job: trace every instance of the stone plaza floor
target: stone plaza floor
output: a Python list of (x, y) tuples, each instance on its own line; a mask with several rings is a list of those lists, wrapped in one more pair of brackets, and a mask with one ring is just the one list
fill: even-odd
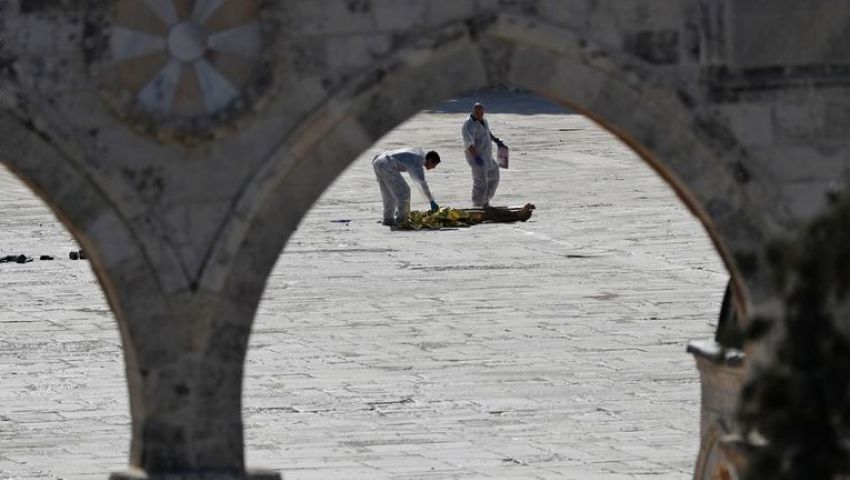
[[(693, 360), (684, 352), (688, 340), (711, 338), (728, 273), (701, 226), (662, 180), (624, 145), (589, 121), (528, 94), (484, 94), (448, 101), (405, 122), (351, 164), (305, 218), (272, 272), (255, 325), (246, 367), (244, 410), (247, 465), (280, 470), (286, 480), (563, 479), (689, 479), (698, 448), (699, 380)], [(0, 263), (0, 479), (106, 479), (109, 472), (126, 468), (129, 442), (129, 416), (120, 342), (116, 325), (87, 261), (70, 261), (67, 253), (78, 246), (45, 206), (5, 169), (0, 168), (0, 256), (23, 253), (36, 258), (31, 264)], [(484, 100), (492, 130), (511, 146), (511, 166), (503, 174), (494, 204), (538, 206), (529, 222), (512, 224), (482, 224), (467, 229), (410, 232), (394, 231), (380, 225), (380, 193), (369, 161), (378, 150), (412, 145), (440, 151), (443, 161), (427, 178), (440, 205), (468, 207), (471, 178), (460, 147), (459, 128), (474, 100)], [(413, 186), (413, 209), (427, 209), (427, 203)], [(39, 261), (41, 254), (55, 255), (56, 261)]]

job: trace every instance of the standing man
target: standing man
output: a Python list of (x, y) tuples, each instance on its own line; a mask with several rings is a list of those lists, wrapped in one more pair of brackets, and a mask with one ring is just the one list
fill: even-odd
[(466, 159), (471, 168), (473, 181), (472, 192), (472, 203), (475, 208), (490, 207), (489, 202), (493, 197), (498, 186), (500, 178), (499, 165), (493, 158), (491, 141), (495, 141), (498, 145), (503, 146), (502, 142), (491, 133), (487, 122), (484, 118), (484, 106), (480, 103), (476, 103), (473, 108), (472, 113), (462, 126), (462, 136)]
[(431, 193), (425, 177), (425, 170), (430, 170), (436, 167), (440, 162), (440, 158), (436, 151), (430, 151), (425, 154), (421, 148), (409, 148), (382, 152), (374, 157), (372, 163), (379, 184), (383, 202), (383, 225), (391, 226), (396, 225), (408, 219), (410, 208), (410, 189), (400, 173), (405, 171), (419, 186), (425, 197), (429, 200), (432, 211), (439, 208)]

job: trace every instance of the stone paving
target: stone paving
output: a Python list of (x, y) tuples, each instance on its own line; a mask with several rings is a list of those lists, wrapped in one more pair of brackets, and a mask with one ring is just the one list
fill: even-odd
[[(246, 370), (244, 402), (247, 464), (280, 470), (286, 480), (341, 479), (689, 479), (698, 448), (699, 381), (692, 359), (684, 352), (688, 340), (710, 338), (728, 274), (702, 229), (658, 176), (615, 139), (586, 120), (526, 94), (485, 94), (445, 103), (402, 124), (349, 167), (310, 212), (278, 261), (256, 320)], [(0, 256), (22, 253), (37, 257), (31, 264), (0, 263), (0, 478), (101, 479), (127, 465), (129, 419), (120, 343), (116, 326), (87, 262), (67, 258), (75, 243), (45, 207), (10, 174), (0, 168)], [(444, 161), (428, 178), (440, 205), (468, 206), (470, 176), (459, 146), (459, 127), (475, 97), (484, 99), (493, 131), (511, 146), (511, 169), (504, 171), (495, 204), (517, 205), (530, 201), (538, 205), (531, 222), (429, 232), (393, 232), (380, 225), (380, 197), (369, 160), (377, 150), (416, 144), (439, 151)], [(414, 187), (414, 209), (428, 207)], [(55, 261), (38, 261), (41, 253), (57, 256)]]

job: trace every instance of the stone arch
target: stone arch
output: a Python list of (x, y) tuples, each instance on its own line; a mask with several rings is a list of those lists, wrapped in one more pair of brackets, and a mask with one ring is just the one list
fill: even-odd
[[(717, 119), (688, 107), (687, 96), (652, 73), (653, 69), (628, 54), (596, 45), (569, 30), (549, 25), (539, 19), (506, 14), (484, 16), (455, 22), (415, 38), (342, 86), (285, 139), (242, 191), (198, 285), (163, 284), (163, 279), (184, 277), (162, 273), (171, 268), (148, 242), (98, 187), (98, 183), (74, 162), (74, 145), (54, 143), (49, 135), (13, 117), (1, 123), (5, 162), (48, 202), (91, 255), (96, 273), (117, 318), (125, 350), (133, 425), (131, 464), (154, 472), (170, 468), (189, 469), (198, 465), (229, 470), (242, 468), (241, 379), (248, 332), (268, 274), (298, 222), (337, 175), (376, 140), (418, 111), (451, 96), (499, 82), (527, 89), (586, 114), (627, 143), (675, 189), (688, 207), (701, 219), (733, 274), (741, 275), (732, 258), (737, 245), (757, 244), (766, 228), (756, 215), (747, 215), (755, 201), (736, 176), (732, 165), (744, 154)], [(181, 417), (181, 408), (190, 408), (195, 415)]]
[[(747, 215), (757, 200), (752, 198), (735, 174), (734, 165), (744, 153), (724, 128), (721, 121), (689, 108), (682, 92), (664, 83), (635, 57), (589, 44), (588, 40), (562, 28), (548, 25), (538, 19), (512, 15), (497, 15), (456, 22), (392, 53), (385, 61), (356, 78), (314, 112), (263, 167), (238, 203), (237, 212), (212, 256), (214, 265), (207, 269), (200, 285), (211, 290), (253, 290), (257, 296), (289, 235), (313, 203), (345, 167), (383, 135), (419, 111), (452, 96), (499, 82), (530, 90), (564, 106), (580, 111), (626, 143), (668, 183), (691, 211), (699, 218), (733, 276), (742, 276), (733, 256), (736, 248), (759, 243), (766, 229), (757, 215)], [(746, 298), (747, 277), (737, 283), (740, 298)]]
[[(192, 450), (195, 445), (187, 445), (197, 433), (184, 425), (196, 423), (194, 418), (175, 418), (173, 426), (162, 419), (180, 408), (177, 398), (199, 391), (222, 390), (219, 409), (194, 407), (214, 418), (220, 415), (222, 420), (216, 428), (229, 432), (228, 439), (241, 439), (241, 425), (238, 421), (241, 404), (239, 394), (242, 356), (234, 353), (233, 343), (247, 337), (247, 327), (240, 338), (238, 328), (221, 329), (222, 317), (251, 318), (252, 309), (241, 304), (229, 304), (203, 292), (190, 294), (180, 284), (163, 284), (162, 259), (150, 254), (151, 245), (135, 233), (132, 223), (111, 200), (109, 195), (78, 161), (77, 151), (61, 141), (62, 135), (45, 129), (31, 121), (20, 120), (17, 112), (6, 110), (0, 125), (0, 136), (3, 140), (2, 162), (47, 205), (85, 251), (116, 320), (123, 348), (132, 424), (130, 463), (134, 466), (144, 466), (151, 471), (166, 467), (181, 450)], [(237, 448), (213, 447), (210, 454), (229, 466), (243, 463), (241, 442)], [(226, 352), (206, 348), (210, 336), (222, 334), (224, 330), (234, 338), (221, 342)], [(199, 377), (209, 378), (208, 384), (196, 385), (186, 380)], [(238, 367), (230, 369), (220, 357), (225, 357)], [(204, 453), (190, 452), (183, 457), (201, 457)]]
[[(91, 179), (75, 166), (74, 161), (63, 154), (60, 147), (52, 143), (49, 137), (42, 135), (36, 126), (22, 122), (12, 112), (7, 112), (0, 123), (0, 135), (4, 143), (4, 151), (0, 160), (32, 191), (40, 197), (88, 255), (94, 273), (116, 318), (128, 371), (137, 362), (139, 342), (145, 336), (129, 323), (122, 307), (127, 301), (125, 288), (121, 288), (121, 281), (132, 281), (121, 276), (122, 259), (114, 256), (115, 249), (102, 248), (105, 241), (131, 239), (128, 227), (111, 207), (105, 195)], [(129, 377), (131, 410), (136, 408), (134, 390), (138, 386), (134, 379)], [(139, 246), (131, 241), (123, 245), (129, 249)], [(125, 257), (130, 259), (135, 251)]]

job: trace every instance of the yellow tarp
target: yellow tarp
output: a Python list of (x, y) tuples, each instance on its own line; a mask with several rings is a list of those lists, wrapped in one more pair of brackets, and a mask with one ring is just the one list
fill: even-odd
[(398, 225), (398, 229), (405, 230), (435, 229), (446, 228), (468, 227), (474, 223), (468, 213), (461, 210), (448, 207), (443, 207), (436, 211), (411, 211), (408, 220)]

